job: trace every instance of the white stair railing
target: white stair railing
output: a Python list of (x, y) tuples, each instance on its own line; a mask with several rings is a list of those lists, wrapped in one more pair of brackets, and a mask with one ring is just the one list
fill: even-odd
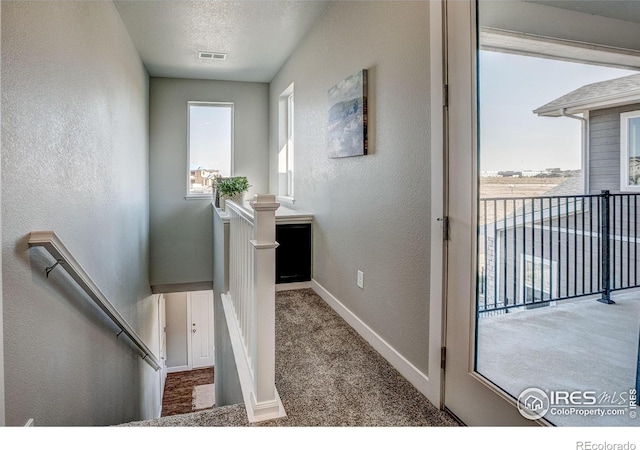
[(275, 239), (275, 212), (279, 206), (274, 195), (256, 195), (251, 203), (252, 212), (233, 202), (226, 201), (226, 211), (229, 215), (229, 292), (221, 296), (229, 328), (230, 337), (249, 420), (253, 422), (281, 417), (286, 415), (275, 386), (275, 251), (278, 245)]

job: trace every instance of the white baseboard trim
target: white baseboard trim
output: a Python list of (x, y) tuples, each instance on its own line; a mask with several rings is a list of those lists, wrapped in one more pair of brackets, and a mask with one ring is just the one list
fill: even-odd
[(174, 373), (178, 372), (189, 371), (190, 369), (188, 365), (182, 365), (184, 366), (167, 367), (166, 369), (166, 373)]
[(234, 317), (232, 301), (228, 294), (222, 294), (221, 297), (225, 319), (227, 323), (228, 330), (242, 392), (243, 398), (248, 419), (250, 423), (278, 418), (287, 416), (275, 385), (274, 388), (275, 399), (267, 404), (255, 402), (254, 386), (250, 367), (245, 353), (240, 331)]
[(274, 285), (276, 286), (276, 292), (301, 289), (307, 289), (312, 287), (312, 282), (310, 281), (305, 281), (307, 282), (284, 283)]
[(364, 339), (405, 378), (424, 395), (428, 397), (429, 390), (429, 378), (396, 350), (343, 304), (326, 289), (316, 281), (312, 280), (312, 289), (335, 311)]

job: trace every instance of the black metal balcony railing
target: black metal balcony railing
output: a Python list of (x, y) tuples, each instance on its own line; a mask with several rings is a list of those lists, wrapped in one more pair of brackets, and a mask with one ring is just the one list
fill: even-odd
[(557, 301), (598, 294), (603, 302), (612, 303), (611, 292), (639, 286), (640, 270), (638, 263), (638, 194), (611, 194), (607, 190), (598, 195), (493, 198), (480, 199), (478, 214), (478, 313), (484, 315), (489, 313), (506, 312), (514, 308), (531, 308), (545, 306)]

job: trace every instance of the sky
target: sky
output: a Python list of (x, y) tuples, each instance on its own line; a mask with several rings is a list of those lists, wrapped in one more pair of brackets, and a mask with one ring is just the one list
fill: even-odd
[(201, 168), (220, 170), (222, 176), (231, 176), (231, 154), (229, 150), (231, 146), (231, 132), (232, 108), (226, 106), (222, 107), (200, 106), (190, 105), (190, 129), (189, 133), (190, 145), (190, 170)]
[(564, 117), (556, 118), (538, 117), (533, 110), (561, 96), (587, 84), (621, 77), (637, 73), (633, 71), (494, 52), (481, 51), (479, 63), (480, 129), (480, 171), (521, 170), (541, 170), (553, 167), (559, 167), (565, 170), (581, 168), (581, 121)]

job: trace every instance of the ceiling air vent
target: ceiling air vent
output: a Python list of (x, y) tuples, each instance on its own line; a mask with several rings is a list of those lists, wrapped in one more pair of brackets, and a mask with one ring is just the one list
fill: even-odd
[(225, 60), (227, 56), (225, 53), (209, 52), (204, 51), (200, 51), (199, 53), (199, 57), (200, 59), (219, 60)]

